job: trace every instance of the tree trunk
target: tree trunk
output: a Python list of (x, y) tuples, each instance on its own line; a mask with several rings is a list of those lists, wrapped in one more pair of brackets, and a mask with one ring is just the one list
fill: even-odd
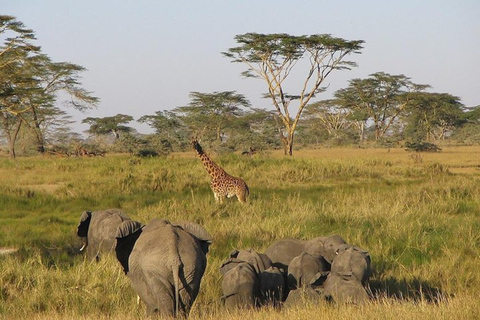
[(361, 124), (360, 139), (362, 144), (364, 144), (365, 140), (365, 122), (362, 121)]
[(293, 147), (294, 133), (292, 132), (288, 132), (286, 138), (282, 133), (281, 136), (282, 142), (284, 146), (284, 155), (294, 156), (293, 155)]
[(3, 130), (7, 138), (10, 158), (15, 159), (16, 157), (15, 144), (21, 127), (22, 121), (21, 119), (17, 118), (17, 122), (13, 132), (9, 129), (9, 122), (7, 117), (3, 115), (2, 116), (2, 123), (4, 130)]
[(33, 120), (34, 122), (34, 127), (33, 129), (37, 144), (37, 152), (44, 154), (45, 152), (44, 138), (41, 130), (40, 121), (38, 118), (37, 114), (36, 109), (34, 106), (32, 109)]
[(280, 131), (279, 133), (280, 139), (284, 148), (284, 155), (287, 155), (288, 153), (288, 141), (284, 134), (279, 130)]

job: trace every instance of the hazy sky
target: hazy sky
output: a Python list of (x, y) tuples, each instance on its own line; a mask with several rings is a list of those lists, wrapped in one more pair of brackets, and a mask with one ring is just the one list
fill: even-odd
[[(88, 70), (82, 74), (84, 87), (102, 100), (97, 109), (84, 114), (67, 110), (77, 121), (87, 117), (105, 117), (121, 113), (130, 115), (137, 119), (142, 116), (188, 104), (190, 92), (236, 91), (246, 96), (254, 107), (272, 109), (269, 100), (259, 98), (267, 90), (263, 80), (241, 77), (240, 72), (246, 69), (243, 65), (232, 63), (220, 53), (236, 46), (235, 35), (251, 32), (262, 33), (286, 33), (294, 35), (327, 34), (349, 40), (365, 40), (361, 55), (352, 55), (347, 58), (358, 63), (358, 67), (350, 71), (338, 71), (331, 74), (324, 83), (330, 87), (319, 99), (330, 98), (333, 92), (348, 85), (349, 79), (366, 77), (373, 73), (381, 71), (392, 74), (405, 74), (415, 83), (432, 85), (431, 92), (445, 92), (459, 97), (466, 106), (480, 106), (480, 0), (435, 0), (371, 1), (347, 0), (341, 1), (263, 0), (196, 0), (150, 0), (123, 1), (85, 0), (78, 1), (60, 0), (0, 0), (0, 14), (12, 15), (36, 32), (36, 44), (56, 62), (65, 61), (85, 66)], [(77, 124), (72, 127), (79, 132), (89, 127)], [(141, 132), (148, 132), (147, 127), (132, 123)]]

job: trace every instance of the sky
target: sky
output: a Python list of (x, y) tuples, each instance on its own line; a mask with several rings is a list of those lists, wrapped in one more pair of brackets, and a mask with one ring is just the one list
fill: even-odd
[[(351, 70), (335, 71), (327, 77), (324, 83), (329, 88), (318, 99), (329, 99), (336, 90), (347, 87), (350, 79), (365, 78), (376, 72), (405, 75), (415, 83), (431, 85), (430, 92), (448, 93), (458, 97), (466, 107), (480, 106), (480, 0), (405, 0), (401, 1), (363, 0), (328, 1), (324, 0), (234, 0), (138, 0), (134, 1), (92, 0), (73, 1), (65, 0), (0, 0), (0, 14), (13, 16), (35, 32), (37, 40), (35, 44), (55, 62), (65, 61), (80, 65), (89, 70), (82, 73), (82, 86), (101, 100), (98, 107), (85, 113), (65, 109), (76, 122), (72, 126), (73, 130), (80, 133), (89, 127), (80, 121), (87, 117), (106, 117), (121, 113), (133, 116), (135, 120), (144, 115), (153, 115), (156, 111), (169, 110), (189, 104), (191, 92), (209, 93), (227, 91), (234, 91), (245, 96), (255, 108), (272, 109), (271, 101), (261, 98), (268, 88), (262, 79), (243, 78), (240, 73), (246, 69), (245, 65), (234, 63), (220, 53), (238, 45), (233, 37), (249, 32), (264, 33), (285, 33), (293, 35), (327, 34), (347, 40), (365, 40), (361, 54), (348, 55), (348, 60), (356, 62), (359, 66)], [(148, 126), (132, 122), (131, 126), (144, 134), (152, 131)]]

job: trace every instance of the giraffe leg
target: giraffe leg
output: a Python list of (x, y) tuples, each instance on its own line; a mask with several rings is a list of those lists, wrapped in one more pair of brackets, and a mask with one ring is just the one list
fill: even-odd
[(222, 203), (223, 201), (223, 197), (219, 194), (214, 192), (214, 197), (216, 202)]
[(243, 191), (239, 190), (236, 195), (238, 199), (241, 203), (246, 203), (246, 194), (244, 190)]

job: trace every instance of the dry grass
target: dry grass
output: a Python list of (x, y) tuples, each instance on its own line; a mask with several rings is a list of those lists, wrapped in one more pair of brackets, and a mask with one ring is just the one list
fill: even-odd
[[(0, 158), (0, 217), (0, 247), (19, 248), (19, 252), (0, 256), (0, 319), (138, 319), (144, 316), (142, 306), (137, 306), (135, 296), (115, 259), (110, 256), (99, 263), (90, 263), (75, 252), (81, 245), (74, 233), (81, 211), (120, 207), (133, 218), (146, 223), (155, 216), (172, 220), (187, 219), (202, 223), (214, 237), (200, 294), (191, 313), (191, 319), (304, 319), (317, 318), (362, 319), (475, 319), (480, 312), (478, 293), (480, 289), (480, 220), (479, 147), (444, 147), (441, 153), (421, 153), (417, 158), (402, 149), (357, 149), (339, 148), (297, 151), (294, 158), (286, 158), (278, 151), (252, 157), (229, 156), (215, 159), (231, 174), (244, 178), (252, 190), (247, 206), (232, 200), (220, 205), (214, 203), (206, 173), (193, 153), (177, 154), (164, 159), (138, 159), (120, 155), (102, 158), (22, 158), (15, 162)], [(375, 271), (369, 284), (375, 298), (366, 305), (307, 304), (299, 308), (276, 310), (267, 309), (226, 314), (220, 302), (220, 275), (217, 269), (232, 249), (251, 248), (262, 251), (277, 238), (292, 237), (307, 239), (337, 233), (349, 242), (370, 250)]]

